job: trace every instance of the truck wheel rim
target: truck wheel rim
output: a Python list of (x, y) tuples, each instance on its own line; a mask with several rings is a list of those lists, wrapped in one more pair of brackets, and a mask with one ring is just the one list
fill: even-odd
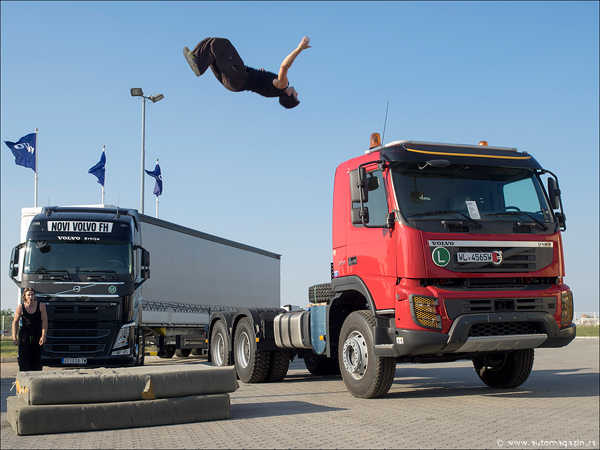
[(344, 343), (343, 348), (343, 363), (346, 370), (354, 379), (359, 380), (363, 378), (367, 369), (368, 361), (366, 349), (367, 349), (366, 342), (362, 334), (354, 330), (348, 337)]
[(237, 353), (238, 361), (241, 367), (245, 368), (248, 366), (250, 358), (250, 344), (248, 334), (244, 332), (244, 333), (240, 334), (238, 341)]
[(222, 366), (224, 361), (225, 349), (224, 347), (225, 345), (223, 337), (220, 333), (215, 336), (215, 340), (213, 346), (213, 352), (215, 364), (218, 366)]

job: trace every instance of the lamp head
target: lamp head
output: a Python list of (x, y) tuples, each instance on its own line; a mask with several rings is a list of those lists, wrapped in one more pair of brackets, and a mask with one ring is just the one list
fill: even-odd
[(163, 94), (159, 94), (157, 95), (152, 95), (148, 97), (153, 103), (155, 103), (163, 99), (164, 97), (164, 95)]
[(131, 96), (143, 96), (143, 92), (141, 88), (131, 88), (130, 93), (131, 91)]

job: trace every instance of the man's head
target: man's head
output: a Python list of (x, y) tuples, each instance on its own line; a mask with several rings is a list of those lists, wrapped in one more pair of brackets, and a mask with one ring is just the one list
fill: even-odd
[(289, 86), (279, 97), (279, 102), (284, 108), (290, 109), (295, 107), (301, 102), (297, 98), (298, 94), (293, 87)]

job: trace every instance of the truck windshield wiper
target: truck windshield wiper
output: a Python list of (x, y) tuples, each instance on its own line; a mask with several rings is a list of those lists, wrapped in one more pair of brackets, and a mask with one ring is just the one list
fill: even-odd
[(100, 281), (104, 281), (107, 278), (105, 274), (110, 274), (110, 275), (115, 278), (112, 279), (117, 280), (118, 278), (116, 271), (112, 270), (80, 270), (79, 273), (87, 273), (91, 274), (87, 276), (88, 280), (96, 279)]
[(49, 274), (51, 279), (55, 278), (53, 274), (62, 274), (64, 275), (60, 275), (62, 279), (67, 279), (71, 280), (72, 279), (71, 274), (67, 271), (69, 270), (48, 270), (44, 268), (40, 268), (34, 273), (39, 274)]
[(477, 226), (476, 227), (480, 230), (483, 226), (481, 223), (475, 220), (463, 213), (457, 210), (443, 210), (441, 211), (436, 211), (420, 213), (413, 214), (408, 216), (408, 218), (411, 218), (419, 216), (430, 216), (444, 214), (456, 214), (460, 215)]
[(485, 216), (497, 217), (506, 216), (504, 215), (514, 216), (525, 215), (528, 217), (541, 227), (542, 227), (544, 231), (548, 231), (548, 228), (544, 223), (540, 221), (530, 214), (526, 212), (522, 211), (504, 211), (504, 212), (489, 214), (485, 214)]

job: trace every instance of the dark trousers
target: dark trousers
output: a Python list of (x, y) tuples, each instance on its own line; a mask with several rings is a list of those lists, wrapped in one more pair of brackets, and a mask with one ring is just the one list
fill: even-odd
[(217, 79), (222, 83), (224, 87), (231, 91), (237, 92), (241, 91), (249, 76), (244, 63), (235, 48), (228, 39), (222, 38), (206, 38), (199, 43), (192, 52), (196, 60), (201, 75), (210, 67)]
[(19, 348), (18, 355), (19, 371), (42, 371), (41, 358), (41, 352), (42, 348), (39, 344), (40, 337), (21, 335), (19, 337)]

